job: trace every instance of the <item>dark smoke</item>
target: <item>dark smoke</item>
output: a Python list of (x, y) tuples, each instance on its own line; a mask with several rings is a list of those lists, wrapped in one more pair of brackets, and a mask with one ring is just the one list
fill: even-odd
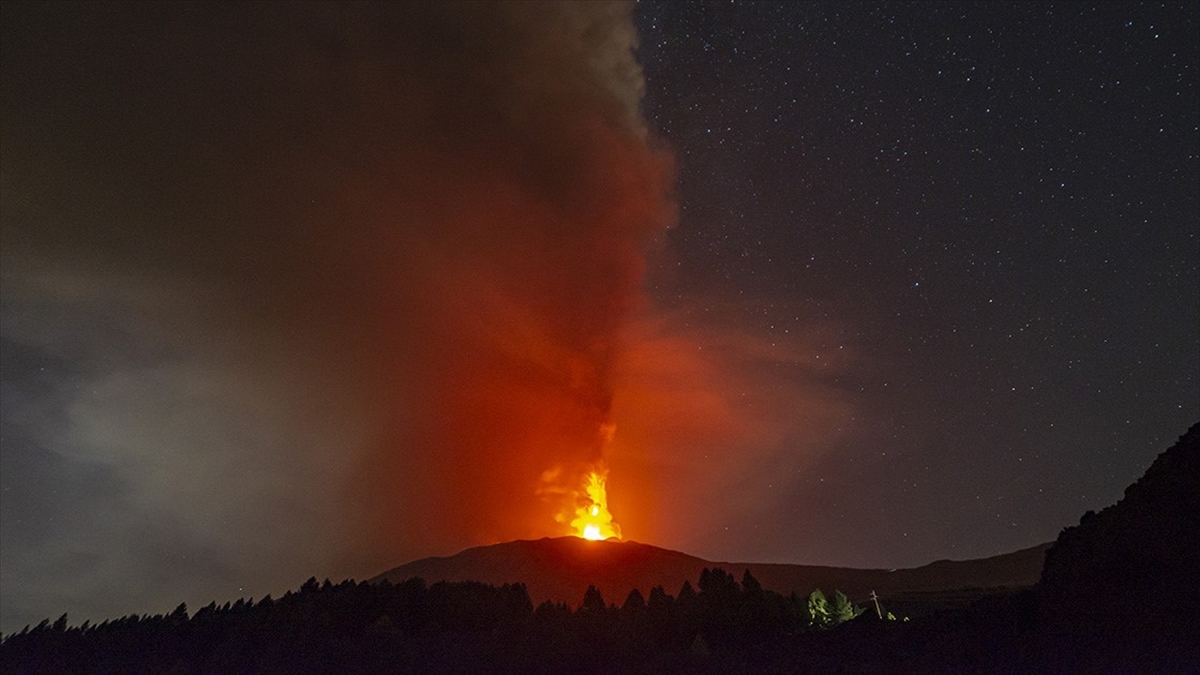
[[(566, 482), (600, 456), (604, 424), (610, 422), (619, 328), (639, 305), (644, 246), (668, 223), (670, 162), (650, 148), (637, 111), (641, 84), (629, 6), (592, 3), (214, 4), (6, 5), (4, 20), (3, 196), (4, 340), (69, 358), (87, 387), (64, 394), (62, 430), (37, 432), (39, 445), (113, 468), (116, 480), (136, 487), (131, 512), (182, 512), (186, 529), (212, 529), (215, 549), (262, 535), (241, 530), (245, 515), (283, 498), (314, 522), (278, 528), (285, 549), (310, 536), (349, 565), (480, 541), (557, 533), (553, 505), (537, 497), (543, 473), (559, 467)], [(186, 498), (215, 502), (198, 517)]]
[[(672, 470), (697, 446), (796, 414), (789, 395), (746, 418), (710, 387), (746, 387), (746, 377), (671, 354), (695, 344), (652, 314), (640, 289), (648, 245), (670, 224), (671, 157), (654, 149), (638, 113), (641, 79), (629, 4), (456, 2), (356, 4), (5, 3), (3, 11), (2, 215), (3, 335), (5, 359), (5, 457), (45, 456), (63, 465), (67, 498), (30, 495), (4, 503), (6, 623), (22, 609), (14, 589), (56, 584), (73, 616), (105, 616), (191, 593), (195, 601), (277, 589), (314, 573), (367, 575), (415, 555), (449, 552), (470, 544), (566, 532), (554, 518), (585, 469), (609, 453), (630, 472)], [(634, 493), (653, 489), (654, 477), (627, 475), (625, 504), (644, 537), (669, 530)], [(30, 504), (71, 513), (40, 535), (8, 520)], [(677, 383), (685, 394), (657, 411), (622, 403), (617, 395), (669, 398)], [(696, 422), (705, 401), (725, 412)], [(606, 424), (619, 428), (611, 449), (605, 450)], [(764, 454), (779, 440), (754, 433)], [(622, 443), (622, 405), (630, 430)], [(96, 593), (114, 587), (120, 601)]]

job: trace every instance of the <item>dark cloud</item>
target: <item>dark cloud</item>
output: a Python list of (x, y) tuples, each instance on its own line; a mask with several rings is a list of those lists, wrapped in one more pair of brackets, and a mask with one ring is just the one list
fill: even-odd
[(822, 342), (819, 330), (777, 345), (729, 330), (727, 318), (654, 310), (640, 291), (647, 253), (671, 221), (672, 159), (648, 137), (639, 115), (641, 78), (629, 5), (592, 3), (138, 4), (5, 4), (3, 26), (2, 253), (5, 364), (4, 631), (61, 608), (81, 619), (281, 590), (310, 576), (366, 576), (408, 558), (511, 538), (563, 534), (562, 513), (588, 466), (607, 460), (614, 511), (628, 535), (685, 548), (730, 520), (770, 504), (738, 487), (746, 472), (794, 472), (834, 434), (845, 405), (826, 388), (803, 346)]
[[(164, 592), (229, 592), (235, 578), (260, 591), (319, 573), (368, 573), (403, 556), (492, 539), (555, 533), (554, 505), (537, 498), (544, 472), (557, 468), (567, 484), (600, 456), (604, 424), (610, 423), (618, 329), (638, 306), (643, 247), (669, 222), (669, 158), (651, 149), (638, 117), (639, 78), (629, 6), (595, 4), (388, 4), (374, 5), (5, 5), (3, 41), (3, 278), (5, 351), (21, 349), (69, 361), (81, 374), (38, 379), (39, 358), (16, 356), (5, 367), (5, 484), (71, 491), (72, 498), (5, 498), (5, 597), (25, 599), (72, 571), (71, 550), (99, 556), (78, 579), (77, 599), (119, 579), (113, 593), (126, 594), (153, 570), (176, 569), (183, 578), (149, 583)], [(10, 552), (15, 514), (66, 523), (42, 543)], [(107, 479), (66, 479), (63, 468), (33, 475), (49, 464), (89, 468)], [(53, 391), (31, 398), (20, 393), (36, 381)], [(221, 565), (179, 564), (185, 554)], [(56, 417), (35, 419), (39, 405)], [(66, 502), (76, 514), (54, 514)]]

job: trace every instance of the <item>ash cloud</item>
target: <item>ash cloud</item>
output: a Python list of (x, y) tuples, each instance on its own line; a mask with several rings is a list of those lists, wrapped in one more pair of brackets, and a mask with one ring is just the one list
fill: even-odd
[[(172, 4), (6, 4), (3, 20), (3, 339), (22, 355), (5, 361), (5, 482), (60, 481), (60, 496), (5, 493), (5, 597), (18, 605), (71, 570), (84, 570), (60, 606), (98, 615), (117, 606), (86, 604), (97, 588), (124, 576), (121, 593), (181, 555), (223, 564), (182, 568), (200, 578), (151, 581), (164, 595), (235, 596), (243, 586), (262, 592), (316, 573), (363, 575), (408, 556), (521, 536), (555, 534), (552, 507), (536, 496), (542, 475), (558, 466), (565, 477), (598, 458), (612, 410), (612, 374), (622, 324), (639, 306), (644, 246), (670, 222), (670, 157), (651, 149), (637, 109), (642, 86), (629, 5), (589, 3)], [(173, 532), (152, 541), (139, 557), (123, 546), (139, 532)], [(9, 540), (23, 523), (44, 521), (41, 541)], [(28, 468), (49, 463), (70, 467), (47, 479)], [(69, 374), (45, 375), (45, 362), (69, 362)]]
[[(649, 140), (638, 110), (642, 83), (629, 4), (519, 3), (243, 4), (6, 4), (3, 12), (0, 219), (4, 368), (3, 631), (42, 619), (48, 597), (78, 620), (282, 590), (311, 575), (367, 576), (405, 559), (503, 540), (564, 533), (553, 517), (581, 470), (602, 457), (609, 423), (618, 423), (611, 458), (642, 474), (625, 493), (654, 491), (651, 473), (686, 461), (687, 451), (787, 417), (792, 404), (751, 416), (705, 388), (749, 387), (750, 369), (701, 366), (678, 354), (695, 342), (647, 304), (640, 289), (647, 246), (671, 224), (671, 158)], [(675, 397), (677, 414), (720, 413), (664, 442), (665, 408), (637, 407), (653, 397)], [(630, 511), (657, 507), (625, 498)], [(647, 518), (641, 532), (667, 532)], [(727, 456), (722, 467), (757, 456)], [(729, 473), (702, 468), (705, 480)]]

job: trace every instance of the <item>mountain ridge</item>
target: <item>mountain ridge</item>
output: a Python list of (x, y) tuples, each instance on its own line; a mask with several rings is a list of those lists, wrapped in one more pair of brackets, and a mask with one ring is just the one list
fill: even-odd
[(572, 536), (531, 540), (518, 540), (468, 548), (454, 555), (423, 558), (395, 567), (368, 580), (374, 584), (385, 580), (396, 583), (418, 576), (430, 584), (440, 581), (477, 581), (490, 584), (525, 583), (534, 604), (548, 600), (577, 606), (588, 586), (594, 584), (608, 602), (619, 604), (634, 587), (645, 595), (655, 586), (663, 586), (668, 593), (676, 593), (685, 580), (695, 584), (703, 568), (722, 568), (738, 577), (748, 570), (765, 588), (785, 594), (793, 592), (804, 595), (818, 588), (830, 592), (837, 588), (855, 599), (863, 599), (874, 590), (882, 597), (970, 588), (1029, 587), (1038, 581), (1048, 543), (996, 556), (969, 560), (939, 560), (914, 568), (887, 569), (707, 560), (681, 552), (633, 541), (588, 541)]

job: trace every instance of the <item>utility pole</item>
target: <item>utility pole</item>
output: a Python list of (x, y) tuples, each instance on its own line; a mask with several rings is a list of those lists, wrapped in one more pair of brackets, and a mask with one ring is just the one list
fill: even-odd
[(878, 598), (876, 592), (872, 590), (869, 598), (873, 601), (879, 618), (882, 619), (882, 614)]

